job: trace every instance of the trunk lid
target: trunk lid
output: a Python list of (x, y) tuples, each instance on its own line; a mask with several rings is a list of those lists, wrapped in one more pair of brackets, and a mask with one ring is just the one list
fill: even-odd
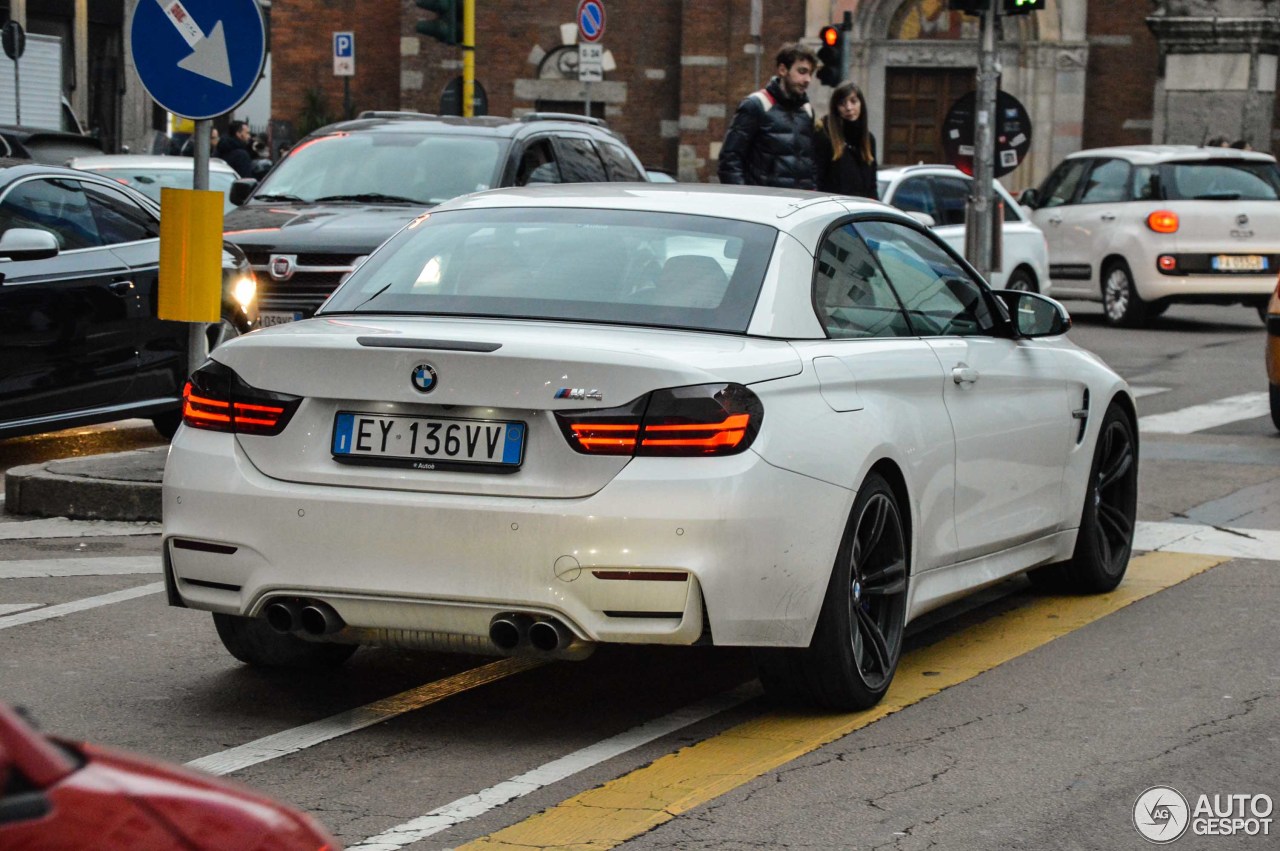
[[(705, 333), (508, 320), (335, 318), (314, 319), (249, 334), (217, 350), (213, 355), (253, 387), (304, 397), (283, 433), (274, 437), (239, 434), (237, 439), (254, 466), (270, 477), (289, 482), (440, 493), (565, 498), (588, 496), (603, 488), (630, 461), (628, 457), (583, 455), (570, 447), (554, 416), (556, 410), (586, 410), (621, 406), (657, 389), (720, 382), (754, 383), (800, 373), (802, 364), (788, 342)], [(462, 467), (428, 469), (334, 460), (332, 441), (338, 416), (345, 413), (382, 417), (425, 418), (458, 421), (464, 442), (469, 424), (478, 437), (488, 423), (520, 423), (524, 432), (523, 460), (517, 469)], [(435, 384), (429, 393), (415, 387), (414, 373), (424, 364), (434, 370)], [(388, 438), (400, 455), (410, 438), (402, 419)]]

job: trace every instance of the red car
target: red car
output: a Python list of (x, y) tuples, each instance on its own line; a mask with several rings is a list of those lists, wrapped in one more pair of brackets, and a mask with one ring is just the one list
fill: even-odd
[(10, 851), (94, 848), (98, 851), (188, 851), (205, 848), (232, 851), (336, 851), (341, 847), (312, 818), (246, 789), (199, 773), (99, 747), (49, 738), (35, 731), (12, 709), (0, 702), (0, 848)]

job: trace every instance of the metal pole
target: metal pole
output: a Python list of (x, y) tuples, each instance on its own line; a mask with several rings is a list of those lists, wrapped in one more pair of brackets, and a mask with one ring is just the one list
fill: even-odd
[(21, 89), (20, 89), (19, 66), (19, 59), (15, 58), (14, 63), (15, 95), (15, 123), (21, 126), (20, 97)]
[(464, 0), (463, 11), (463, 74), (462, 97), (462, 116), (467, 117), (474, 117), (475, 65), (475, 0)]
[(352, 117), (352, 104), (350, 94), (350, 76), (343, 76), (343, 117), (349, 121)]
[(584, 82), (583, 84), (585, 95), (584, 116), (591, 117), (591, 82)]
[(762, 6), (763, 0), (752, 0), (750, 10), (749, 33), (752, 39), (754, 50), (754, 87), (758, 89), (761, 85), (761, 66), (763, 47), (761, 29), (762, 31)]
[(969, 261), (985, 279), (989, 277), (992, 270), (993, 196), (994, 164), (994, 128), (998, 81), (995, 35), (1000, 5), (998, 0), (990, 0), (988, 8), (981, 16), (981, 30), (975, 116), (973, 194), (970, 198), (966, 218), (966, 254)]
[[(212, 121), (208, 119), (194, 121), (193, 131), (195, 135), (193, 189), (200, 190), (209, 190), (210, 137)], [(188, 329), (188, 370), (193, 371), (207, 359), (209, 351), (205, 322), (191, 322)]]
[(841, 67), (841, 81), (847, 81), (851, 79), (852, 52), (850, 38), (853, 27), (853, 16), (851, 11), (844, 11), (841, 28), (842, 32)]

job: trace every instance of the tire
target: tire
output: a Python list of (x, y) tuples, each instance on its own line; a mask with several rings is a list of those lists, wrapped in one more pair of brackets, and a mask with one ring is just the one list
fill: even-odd
[(359, 645), (308, 641), (291, 634), (281, 634), (272, 629), (264, 619), (213, 613), (213, 620), (220, 639), (230, 654), (240, 661), (255, 667), (284, 668), (320, 670), (338, 668), (357, 651)]
[(1149, 317), (1146, 303), (1139, 297), (1134, 286), (1132, 274), (1126, 263), (1121, 260), (1112, 262), (1104, 268), (1102, 278), (1102, 295), (1105, 321), (1109, 326), (1134, 328), (1143, 327), (1147, 324)]
[(1280, 430), (1280, 385), (1273, 384), (1269, 386), (1269, 396), (1271, 416), (1274, 425), (1277, 430)]
[(1138, 476), (1138, 453), (1132, 422), (1118, 406), (1112, 404), (1104, 417), (1095, 447), (1076, 545), (1071, 560), (1030, 571), (1028, 575), (1034, 584), (1047, 590), (1075, 593), (1102, 593), (1114, 589), (1124, 577), (1131, 553), (1136, 520)]
[(909, 559), (901, 515), (895, 495), (883, 478), (872, 472), (859, 491), (842, 539), (815, 632), (809, 647), (801, 649), (757, 649), (755, 656), (758, 672), (768, 695), (778, 701), (848, 711), (870, 708), (881, 700), (891, 683), (901, 653), (905, 626)]
[(181, 410), (176, 410), (152, 416), (151, 420), (154, 427), (166, 440), (172, 439), (182, 421)]
[(1267, 321), (1268, 311), (1269, 304), (1265, 303), (1259, 303), (1255, 305), (1257, 313), (1261, 322), (1265, 325)]
[(1034, 293), (1038, 293), (1039, 289), (1033, 273), (1025, 267), (1019, 266), (1010, 275), (1003, 285), (1005, 289), (1022, 291)]

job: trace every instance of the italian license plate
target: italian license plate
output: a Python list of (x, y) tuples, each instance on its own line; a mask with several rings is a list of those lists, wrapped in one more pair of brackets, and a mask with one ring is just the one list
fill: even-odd
[(1261, 255), (1215, 255), (1212, 260), (1213, 269), (1219, 271), (1236, 271), (1259, 272), (1268, 270), (1268, 257)]
[(522, 463), (526, 426), (523, 422), (394, 416), (355, 412), (340, 412), (336, 415), (332, 443), (332, 454), (336, 460), (411, 467), (419, 469), (446, 469), (458, 465), (483, 465), (516, 469)]
[(277, 325), (285, 324), (301, 320), (303, 315), (299, 312), (265, 311), (259, 311), (259, 327), (271, 327)]

